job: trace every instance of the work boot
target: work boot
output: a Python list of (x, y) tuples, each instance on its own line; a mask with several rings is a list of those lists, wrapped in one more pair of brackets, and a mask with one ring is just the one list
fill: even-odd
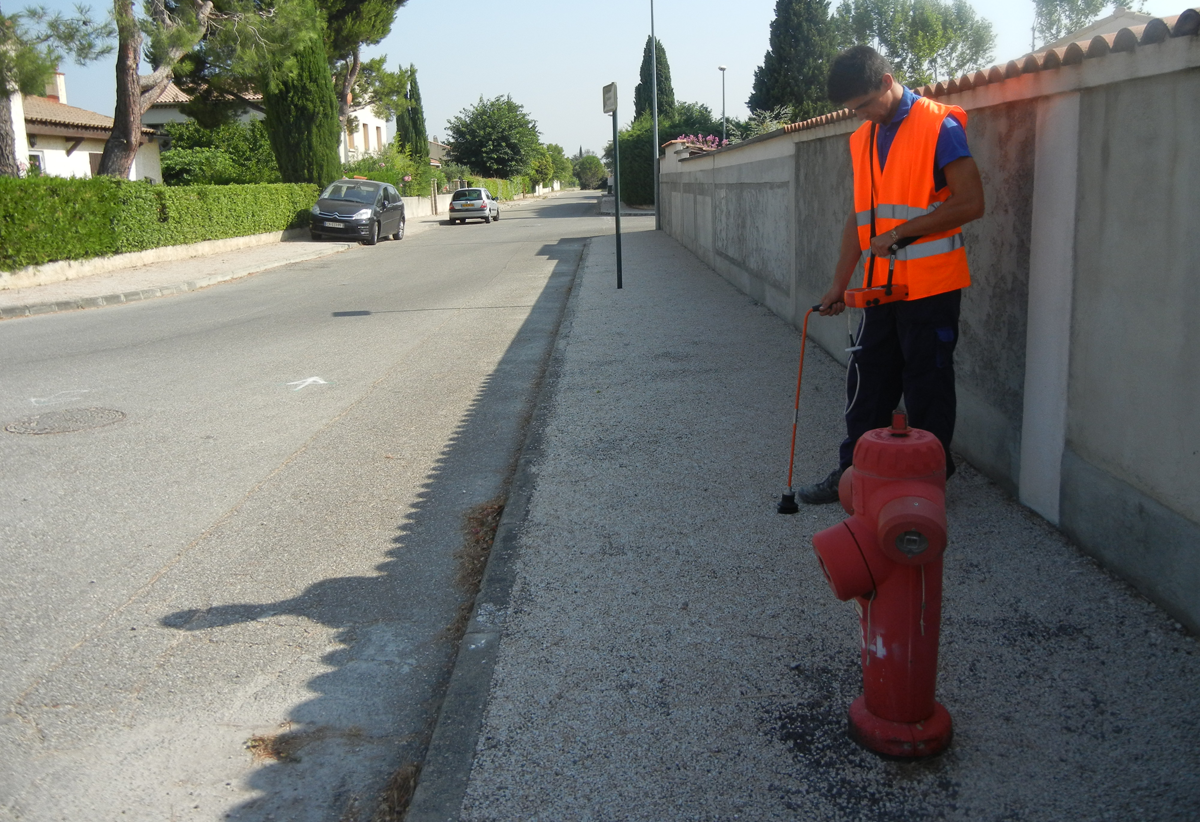
[(802, 487), (797, 490), (797, 497), (806, 504), (815, 505), (835, 503), (839, 501), (839, 482), (844, 469), (835, 469), (823, 480), (814, 484)]

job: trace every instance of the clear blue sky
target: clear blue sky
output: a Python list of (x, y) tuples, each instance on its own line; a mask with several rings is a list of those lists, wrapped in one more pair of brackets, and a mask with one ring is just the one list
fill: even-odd
[[(599, 152), (611, 137), (611, 121), (602, 111), (601, 87), (612, 81), (618, 84), (621, 124), (629, 121), (642, 53), (650, 28), (650, 0), (410, 0), (398, 13), (390, 36), (364, 56), (387, 55), (389, 67), (416, 65), (430, 136), (446, 137), (446, 121), (480, 99), (508, 94), (536, 120), (544, 142), (561, 144), (570, 155), (581, 147)], [(766, 51), (776, 0), (654, 0), (654, 30), (666, 49), (677, 99), (707, 104), (719, 118), (722, 104), (720, 64), (726, 65), (725, 109), (730, 117), (745, 117), (754, 74)], [(1033, 0), (971, 0), (978, 14), (992, 22), (997, 35), (996, 64), (1029, 52)], [(114, 61), (111, 56), (88, 67), (64, 66), (70, 104), (112, 116), (115, 103)], [(1178, 15), (1191, 4), (1183, 0), (1147, 0), (1146, 12), (1159, 16)], [(75, 0), (46, 0), (47, 7), (70, 12)], [(24, 5), (8, 0), (6, 11)], [(107, 4), (90, 1), (95, 9), (107, 9)]]

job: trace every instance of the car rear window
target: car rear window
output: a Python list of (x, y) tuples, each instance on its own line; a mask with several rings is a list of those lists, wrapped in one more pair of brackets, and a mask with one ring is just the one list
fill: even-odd
[(479, 189), (462, 189), (453, 193), (452, 201), (471, 200), (475, 200), (482, 199), (482, 191)]

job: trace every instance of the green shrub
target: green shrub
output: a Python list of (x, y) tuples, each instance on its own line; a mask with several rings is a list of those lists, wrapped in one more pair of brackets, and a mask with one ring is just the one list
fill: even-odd
[(644, 115), (632, 123), (629, 128), (619, 133), (619, 151), (620, 195), (623, 202), (632, 205), (646, 205), (654, 203), (653, 162), (656, 153), (653, 144), (653, 127), (652, 118), (648, 115)]
[(240, 170), (231, 156), (225, 151), (215, 148), (173, 148), (160, 156), (164, 183), (168, 185), (188, 186), (193, 185), (215, 184), (219, 185), (240, 182)]
[(244, 123), (234, 123), (207, 129), (191, 121), (164, 124), (163, 128), (171, 137), (170, 147), (161, 156), (164, 183), (171, 185), (278, 183), (281, 179), (263, 121), (255, 119)]
[(0, 271), (61, 260), (83, 259), (166, 246), (264, 233), (307, 225), (319, 191), (315, 185), (291, 184), (165, 187), (104, 177), (85, 179), (47, 177), (24, 179), (0, 177)]

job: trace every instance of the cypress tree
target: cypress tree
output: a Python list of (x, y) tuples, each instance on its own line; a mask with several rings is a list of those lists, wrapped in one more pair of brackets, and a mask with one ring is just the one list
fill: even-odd
[[(666, 52), (660, 40), (654, 38), (656, 49), (658, 109), (659, 116), (670, 114), (676, 105)], [(634, 119), (651, 110), (652, 74), (651, 37), (647, 37), (640, 73), (640, 81), (634, 91)]]
[(340, 130), (337, 102), (322, 41), (314, 38), (308, 45), (298, 50), (290, 71), (278, 71), (271, 77), (264, 95), (265, 122), (271, 147), (284, 182), (313, 183), (323, 187), (341, 174), (341, 165), (338, 153)]
[[(396, 121), (397, 131), (394, 139), (398, 149), (407, 152), (415, 159), (415, 140), (413, 119), (409, 115), (411, 109), (404, 109), (397, 114)], [(406, 87), (404, 95), (405, 100), (409, 99), (411, 84), (411, 79), (410, 84)]]
[(789, 107), (794, 118), (801, 121), (831, 111), (825, 90), (829, 66), (834, 54), (833, 31), (829, 20), (829, 0), (777, 0), (774, 19), (770, 27), (770, 47), (761, 66), (756, 69), (752, 93), (746, 105), (753, 111), (769, 110), (782, 106)]
[(427, 163), (429, 159), (429, 147), (425, 119), (415, 66), (410, 64), (411, 81), (406, 97), (411, 103), (410, 107), (403, 113), (402, 118), (408, 121), (407, 131), (410, 136), (412, 151), (410, 157), (418, 163)]

